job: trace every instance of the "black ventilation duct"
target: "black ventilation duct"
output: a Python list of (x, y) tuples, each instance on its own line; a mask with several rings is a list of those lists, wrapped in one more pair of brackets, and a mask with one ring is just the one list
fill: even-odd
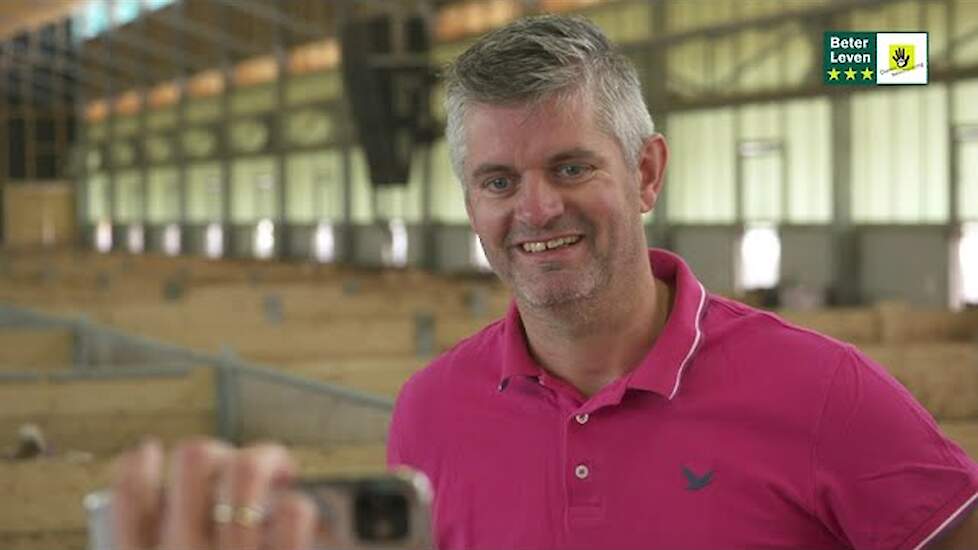
[(342, 26), (341, 37), (342, 66), (346, 96), (352, 109), (352, 117), (369, 166), (370, 177), (374, 185), (406, 184), (409, 176), (411, 154), (416, 145), (430, 140), (432, 132), (432, 116), (430, 110), (430, 93), (433, 73), (429, 65), (430, 35), (425, 18), (419, 15), (384, 14), (350, 20)]

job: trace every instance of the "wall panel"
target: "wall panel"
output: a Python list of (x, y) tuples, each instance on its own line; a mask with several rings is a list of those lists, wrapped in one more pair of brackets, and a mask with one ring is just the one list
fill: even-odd
[(852, 191), (853, 217), (856, 222), (879, 223), (942, 223), (948, 219), (948, 152), (946, 87), (938, 84), (902, 89), (887, 88), (852, 96)]
[(326, 150), (312, 152), (296, 153), (288, 156), (286, 163), (287, 206), (286, 215), (289, 222), (302, 223), (313, 223), (323, 220), (337, 222), (342, 220), (343, 197), (342, 159), (338, 150)]
[(116, 221), (123, 223), (129, 223), (142, 221), (142, 203), (143, 199), (140, 173), (136, 171), (128, 171), (117, 174), (115, 178), (115, 192), (114, 196)]
[(87, 203), (85, 209), (85, 221), (92, 223), (96, 223), (100, 221), (110, 220), (109, 187), (109, 178), (107, 174), (101, 173), (88, 175), (86, 193)]
[(285, 102), (289, 105), (297, 105), (311, 102), (338, 99), (343, 95), (343, 85), (341, 75), (335, 71), (321, 73), (292, 78), (285, 84)]
[(667, 173), (668, 214), (670, 221), (685, 223), (729, 223), (735, 220), (735, 162), (736, 149), (734, 133), (734, 114), (732, 108), (670, 115), (668, 121), (668, 137), (672, 157)]
[(221, 189), (222, 169), (220, 163), (216, 162), (202, 162), (189, 165), (187, 169), (187, 220), (192, 223), (220, 222), (222, 218), (223, 200)]
[(959, 179), (959, 220), (969, 222), (978, 222), (978, 141), (970, 141), (959, 145), (959, 154), (958, 159), (959, 167), (958, 171)]
[(351, 222), (355, 224), (368, 224), (374, 222), (374, 213), (372, 203), (372, 192), (368, 165), (365, 154), (360, 147), (351, 148), (350, 160)]
[(197, 123), (208, 122), (216, 119), (220, 116), (221, 110), (220, 99), (216, 97), (212, 97), (204, 99), (198, 99), (188, 102), (185, 108), (185, 117), (188, 122), (193, 123)]
[(452, 169), (447, 144), (443, 138), (435, 142), (432, 149), (432, 203), (431, 207), (432, 217), (435, 221), (446, 223), (467, 223), (468, 219), (464, 205), (464, 195), (461, 184), (456, 178)]
[(786, 155), (788, 182), (788, 193), (786, 219), (792, 223), (830, 223), (832, 219), (832, 173), (830, 110), (829, 100), (821, 98), (817, 99), (790, 102), (783, 107), (786, 120)]
[(246, 115), (269, 111), (275, 109), (277, 105), (276, 100), (276, 88), (274, 84), (244, 88), (240, 88), (233, 91), (230, 98), (230, 110), (233, 115)]
[(147, 177), (147, 191), (148, 195), (147, 216), (149, 222), (158, 224), (176, 222), (180, 220), (180, 206), (178, 172), (175, 167), (163, 167), (150, 170)]
[(231, 185), (232, 189), (231, 204), (231, 223), (250, 223), (265, 219), (277, 220), (278, 216), (278, 197), (275, 164), (275, 160), (270, 156), (236, 159), (231, 166)]
[(146, 114), (146, 127), (151, 130), (157, 130), (170, 128), (176, 125), (177, 119), (177, 112), (175, 108), (166, 109), (155, 111), (151, 111)]
[(972, 66), (978, 62), (978, 36), (976, 32), (978, 28), (978, 3), (971, 0), (956, 0), (954, 7), (954, 20), (952, 36), (951, 40), (959, 41), (955, 47), (953, 63), (962, 66)]

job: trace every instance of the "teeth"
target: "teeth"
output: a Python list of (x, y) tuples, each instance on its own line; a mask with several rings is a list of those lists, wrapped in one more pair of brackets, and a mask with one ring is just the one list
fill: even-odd
[(547, 241), (543, 241), (524, 243), (522, 246), (525, 252), (533, 253), (542, 252), (546, 250), (553, 249), (563, 246), (574, 244), (580, 240), (580, 236), (570, 236)]

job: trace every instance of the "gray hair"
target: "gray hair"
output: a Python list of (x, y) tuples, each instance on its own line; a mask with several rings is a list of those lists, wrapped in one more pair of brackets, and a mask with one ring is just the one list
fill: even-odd
[(630, 168), (636, 167), (643, 144), (655, 131), (651, 116), (645, 104), (637, 72), (633, 64), (613, 47), (609, 40), (597, 26), (581, 16), (542, 15), (522, 18), (483, 36), (456, 59), (445, 71), (447, 119), (446, 136), (453, 168), (458, 178), (464, 182), (463, 166), (465, 155), (464, 117), (471, 104), (500, 105), (534, 104), (555, 97), (569, 98), (582, 92), (589, 92), (599, 126), (619, 143), (625, 160)]

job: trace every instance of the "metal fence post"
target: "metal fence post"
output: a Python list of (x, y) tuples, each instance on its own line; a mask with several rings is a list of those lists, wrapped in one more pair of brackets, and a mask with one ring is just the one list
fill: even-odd
[(234, 357), (234, 352), (225, 347), (220, 358), (215, 365), (215, 400), (217, 428), (217, 434), (221, 439), (235, 444), (240, 443), (241, 433), (238, 409), (240, 401), (240, 390), (238, 382), (238, 367)]
[(414, 326), (415, 352), (418, 357), (428, 357), (434, 354), (436, 346), (435, 321), (435, 316), (430, 312), (420, 311), (415, 313), (414, 322)]
[(80, 370), (89, 368), (91, 363), (91, 325), (87, 316), (81, 315), (74, 324), (73, 333), (73, 367)]

